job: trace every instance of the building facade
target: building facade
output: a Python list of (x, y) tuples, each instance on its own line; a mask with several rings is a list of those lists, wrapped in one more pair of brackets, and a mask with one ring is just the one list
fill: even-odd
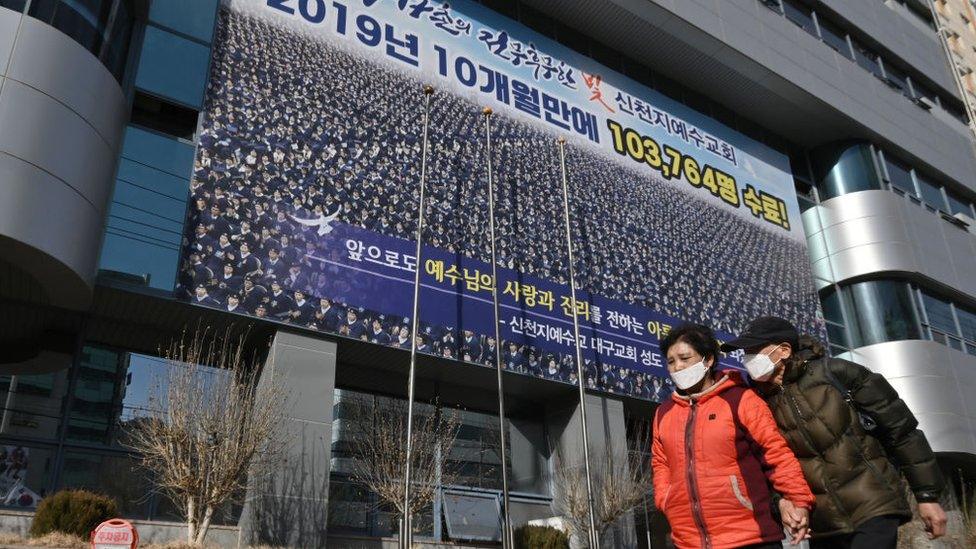
[(976, 27), (973, 22), (976, 15), (976, 10), (972, 2), (964, 1), (938, 0), (932, 3), (938, 20), (937, 30), (940, 34), (946, 47), (952, 68), (956, 74), (965, 99), (971, 109), (976, 108), (976, 77), (973, 73), (976, 62), (976, 48), (972, 45), (976, 37)]
[[(277, 28), (215, 0), (0, 0), (0, 402), (0, 445), (10, 473), (0, 473), (2, 504), (9, 510), (31, 509), (39, 498), (61, 488), (86, 487), (116, 496), (126, 517), (147, 521), (174, 520), (179, 514), (164, 497), (143, 497), (151, 481), (119, 439), (123, 426), (152, 407), (151, 380), (171, 367), (159, 351), (189, 326), (236, 330), (249, 323), (251, 344), (297, 397), (287, 425), (294, 437), (285, 454), (314, 481), (298, 486), (275, 485), (222, 512), (218, 521), (259, 539), (311, 546), (396, 535), (395, 516), (351, 478), (352, 409), (395, 405), (406, 397), (410, 322), (343, 305), (341, 319), (292, 304), (279, 310), (274, 297), (247, 305), (247, 254), (234, 260), (228, 276), (242, 286), (220, 294), (220, 231), (209, 236), (214, 220), (236, 217), (232, 189), (266, 156), (277, 165), (276, 144), (249, 152), (233, 139), (272, 123), (258, 118), (270, 110), (283, 119), (293, 114), (285, 99), (321, 99), (316, 108), (326, 113), (330, 98), (289, 83), (281, 74), (327, 73), (334, 90), (382, 90), (385, 96), (354, 104), (365, 121), (384, 118), (370, 109), (379, 102), (421, 105), (338, 49), (329, 65), (313, 65), (320, 55), (303, 24), (328, 20), (323, 2), (253, 2), (274, 17), (294, 17)], [(976, 477), (976, 407), (966, 388), (976, 385), (976, 146), (972, 126), (974, 36), (971, 2), (951, 0), (815, 0), (484, 0), (454, 9), (502, 18), (650, 90), (665, 100), (728, 130), (737, 149), (786, 158), (807, 257), (787, 256), (767, 284), (745, 280), (758, 293), (727, 309), (811, 317), (798, 323), (826, 335), (831, 352), (883, 373), (911, 407), (947, 471)], [(419, 359), (416, 398), (459, 410), (459, 441), (444, 459), (460, 473), (417, 522), (420, 538), (460, 542), (500, 540), (501, 464), (506, 463), (513, 524), (552, 517), (553, 473), (563, 456), (579, 454), (584, 410), (592, 453), (630, 444), (669, 389), (662, 377), (633, 370), (588, 376), (585, 403), (580, 407), (572, 356), (528, 351), (473, 334), (453, 324), (450, 346), (438, 331), (437, 355)], [(665, 316), (709, 322), (726, 334), (741, 329), (741, 318), (688, 296), (707, 293), (715, 283), (692, 277), (684, 294), (668, 295), (667, 283), (646, 290), (684, 303), (649, 300)], [(661, 517), (643, 507), (613, 528), (614, 546), (662, 548), (667, 531)], [(325, 166), (380, 164), (388, 160), (352, 127), (322, 152)], [(264, 70), (246, 76), (255, 88), (231, 86), (261, 51), (291, 52), (308, 63)], [(301, 525), (263, 523), (256, 502), (300, 502)], [(251, 281), (270, 295), (306, 273), (288, 271), (304, 252), (298, 249), (275, 281), (267, 278), (269, 256), (261, 255), (262, 276)], [(775, 246), (712, 251), (743, 270), (775, 254)], [(237, 220), (227, 229), (234, 254), (264, 241), (256, 221), (252, 238)], [(496, 356), (504, 362), (506, 452), (500, 452)], [(416, 165), (420, 116), (414, 111), (399, 156)], [(720, 216), (682, 217), (675, 229), (705, 234)], [(285, 220), (328, 214), (356, 196), (284, 214)], [(388, 40), (374, 19), (356, 19), (358, 41)], [(447, 216), (463, 217), (477, 198), (467, 194), (439, 205)], [(437, 141), (431, 150), (482, 153), (481, 146)], [(793, 286), (777, 280), (801, 260), (806, 278)], [(587, 269), (583, 287), (599, 287), (612, 269)], [(318, 140), (344, 122), (337, 116), (308, 131)], [(364, 186), (373, 181), (339, 167), (330, 176)], [(498, 135), (536, 135), (502, 119)], [(275, 77), (285, 94), (251, 93)], [(278, 256), (296, 249), (270, 230)], [(617, 260), (582, 246), (596, 263)], [(661, 262), (659, 270), (682, 273), (680, 262)], [(217, 191), (207, 183), (237, 169)], [(511, 219), (543, 214), (529, 206)], [(252, 223), (266, 214), (248, 205)], [(488, 231), (481, 216), (471, 234)], [(512, 185), (530, 186), (513, 174)]]

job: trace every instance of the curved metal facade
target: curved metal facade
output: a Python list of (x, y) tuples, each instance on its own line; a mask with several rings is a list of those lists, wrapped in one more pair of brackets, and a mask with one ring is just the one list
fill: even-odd
[(914, 273), (976, 300), (976, 235), (950, 223), (924, 208), (888, 191), (871, 190), (852, 193), (829, 200), (804, 212), (803, 219), (811, 261), (818, 288), (875, 273)]
[(37, 20), (0, 7), (0, 96), (0, 208), (0, 255), (32, 275), (44, 289), (50, 305), (83, 310), (91, 301), (102, 231), (118, 151), (127, 114), (127, 101), (119, 84), (99, 60), (63, 33)]
[(911, 340), (889, 342), (863, 347), (839, 356), (861, 364), (885, 376), (914, 413), (935, 452), (955, 452), (976, 455), (976, 402), (969, 393), (969, 387), (976, 387), (976, 358), (933, 341)]
[[(904, 275), (926, 279), (973, 300), (976, 296), (976, 235), (889, 191), (869, 190), (849, 194), (828, 200), (804, 212), (803, 217), (816, 282), (819, 288), (870, 275)], [(841, 355), (885, 376), (911, 408), (935, 451), (976, 454), (976, 402), (966, 394), (966, 388), (976, 386), (976, 357), (929, 340), (903, 340), (868, 345)]]

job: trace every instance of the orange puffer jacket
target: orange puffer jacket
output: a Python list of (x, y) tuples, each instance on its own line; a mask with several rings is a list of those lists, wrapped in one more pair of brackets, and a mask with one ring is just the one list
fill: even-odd
[(705, 392), (689, 397), (676, 394), (656, 410), (652, 446), (652, 460), (656, 507), (664, 512), (670, 524), (675, 545), (679, 548), (701, 548), (722, 549), (781, 540), (784, 536), (782, 526), (773, 516), (771, 497), (773, 489), (799, 507), (812, 509), (815, 499), (804, 477), (799, 463), (782, 436), (766, 403), (752, 390), (747, 388), (737, 372), (724, 372), (723, 377)]

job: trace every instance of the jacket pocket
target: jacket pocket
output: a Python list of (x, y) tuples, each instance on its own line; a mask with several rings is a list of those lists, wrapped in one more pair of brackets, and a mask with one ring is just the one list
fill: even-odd
[(742, 493), (738, 479), (736, 475), (729, 475), (733, 493), (741, 505), (750, 511), (754, 510), (753, 503)]

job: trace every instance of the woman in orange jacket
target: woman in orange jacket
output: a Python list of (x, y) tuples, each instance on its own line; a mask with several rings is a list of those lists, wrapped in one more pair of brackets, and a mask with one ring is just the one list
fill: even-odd
[(668, 370), (677, 388), (670, 399), (656, 410), (652, 447), (652, 458), (655, 504), (668, 518), (675, 547), (716, 549), (737, 548), (780, 548), (784, 536), (783, 527), (773, 514), (773, 492), (783, 498), (776, 504), (795, 544), (808, 536), (808, 518), (815, 501), (797, 460), (780, 433), (767, 404), (733, 371), (715, 372), (719, 348), (714, 333), (705, 326), (688, 324), (671, 331), (661, 344), (661, 353), (667, 357)]

